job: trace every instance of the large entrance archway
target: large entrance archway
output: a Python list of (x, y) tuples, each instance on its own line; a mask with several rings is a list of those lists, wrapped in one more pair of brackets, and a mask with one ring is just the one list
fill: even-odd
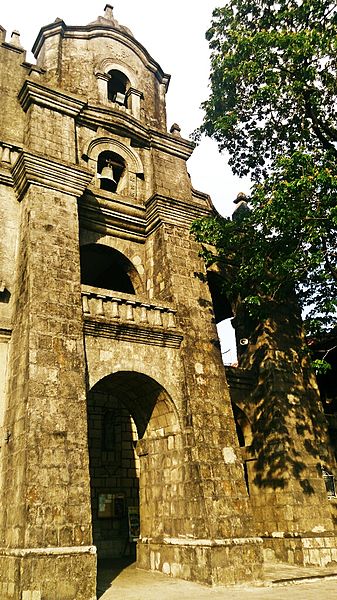
[[(174, 487), (170, 465), (178, 462), (178, 445), (176, 441), (179, 428), (177, 416), (170, 397), (160, 384), (146, 375), (135, 372), (118, 372), (101, 379), (88, 393), (88, 427), (93, 535), (99, 559), (117, 559), (130, 552), (130, 536), (137, 536), (137, 516), (131, 517), (139, 512), (140, 531), (143, 537), (163, 535), (164, 529), (169, 533), (170, 526), (169, 501), (174, 493)], [(130, 532), (130, 514), (134, 529)]]

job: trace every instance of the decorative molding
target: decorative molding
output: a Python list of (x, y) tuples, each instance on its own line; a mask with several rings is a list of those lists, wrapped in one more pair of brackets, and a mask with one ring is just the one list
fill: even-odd
[(202, 206), (156, 194), (147, 201), (146, 206), (147, 211), (146, 216), (146, 233), (149, 234), (163, 222), (170, 223), (174, 225), (190, 228), (191, 225), (194, 220), (210, 214), (211, 210), (208, 206)]
[(1, 327), (0, 325), (0, 341), (3, 342), (9, 342), (12, 332), (12, 328), (8, 327)]
[(106, 82), (107, 84), (111, 77), (109, 74), (97, 71), (95, 71), (95, 77), (98, 79), (100, 79)]
[(204, 205), (206, 204), (209, 208), (210, 211), (214, 210), (213, 204), (210, 195), (204, 192), (197, 190), (192, 186), (191, 191), (192, 189), (192, 197), (194, 201)]
[(94, 190), (92, 194), (90, 187), (79, 201), (79, 216), (82, 225), (90, 230), (101, 232), (108, 232), (119, 237), (130, 239), (140, 242), (144, 242), (146, 238), (145, 229), (146, 222), (145, 217), (145, 208), (142, 206), (136, 206), (125, 201), (125, 198), (113, 196), (107, 192), (105, 193), (101, 190)]
[(2, 164), (0, 171), (0, 184), (8, 186), (13, 187), (13, 179), (10, 171), (11, 167), (15, 162), (18, 157), (20, 152), (22, 151), (22, 147), (18, 146), (18, 145), (3, 141), (0, 141), (0, 164)]
[(118, 70), (122, 72), (128, 79), (133, 88), (136, 84), (137, 80), (137, 76), (126, 62), (112, 57), (107, 57), (100, 61), (95, 71), (96, 77), (98, 73), (104, 73), (107, 78), (110, 79), (110, 76), (107, 74), (112, 70)]
[(64, 33), (67, 27), (64, 21), (60, 19), (56, 19), (54, 22), (48, 25), (41, 28), (32, 48), (32, 52), (36, 59), (46, 39), (55, 35), (59, 35), (64, 38)]
[(84, 317), (84, 331), (85, 335), (93, 337), (102, 337), (122, 341), (179, 349), (183, 338), (182, 334), (165, 330), (151, 326), (142, 326), (132, 323), (118, 323), (91, 317)]
[(168, 153), (183, 159), (186, 161), (192, 154), (195, 147), (195, 143), (180, 137), (175, 136), (172, 134), (167, 133), (156, 130), (150, 130), (151, 142), (151, 147), (158, 150)]
[(123, 238), (144, 242), (147, 236), (163, 223), (168, 223), (178, 226), (189, 228), (194, 220), (210, 214), (211, 209), (207, 204), (203, 206), (196, 204), (159, 195), (152, 196), (146, 203), (145, 207), (141, 205), (135, 206), (131, 197), (129, 202), (124, 198), (106, 193), (105, 197), (103, 192), (90, 187), (79, 201), (79, 212), (82, 225), (88, 229), (100, 232), (108, 232)]
[(2, 184), (8, 186), (13, 187), (13, 179), (11, 175), (8, 171), (4, 170), (0, 170), (0, 184)]
[(163, 537), (163, 543), (167, 545), (188, 546), (198, 547), (199, 546), (215, 547), (222, 546), (228, 547), (229, 546), (238, 546), (250, 544), (250, 545), (263, 543), (262, 537), (252, 536), (251, 537), (233, 538), (212, 539), (181, 537), (176, 538), (170, 537)]
[(52, 547), (30, 548), (0, 548), (0, 556), (8, 556), (23, 557), (32, 555), (43, 556), (58, 556), (81, 554), (89, 554), (96, 555), (96, 546), (74, 546), (72, 547)]
[(244, 369), (237, 367), (229, 366), (225, 366), (226, 377), (230, 390), (231, 388), (245, 391), (248, 394), (252, 392), (257, 383), (257, 373), (250, 369)]
[(50, 159), (43, 156), (23, 151), (15, 163), (12, 169), (12, 174), (17, 195), (20, 201), (31, 184), (55, 190), (78, 197), (81, 195), (92, 179), (92, 173), (82, 167), (71, 165)]
[(141, 159), (135, 151), (131, 147), (126, 145), (112, 137), (105, 136), (103, 137), (99, 137), (92, 140), (86, 145), (85, 150), (82, 156), (92, 160), (96, 160), (101, 152), (105, 150), (109, 150), (114, 151), (122, 156), (125, 160), (129, 167), (129, 171), (138, 174), (143, 174), (144, 171)]
[(165, 85), (167, 91), (170, 79), (170, 75), (164, 73), (160, 66), (151, 56), (141, 43), (135, 39), (132, 35), (123, 30), (117, 29), (104, 23), (96, 22), (91, 23), (85, 26), (68, 26), (61, 20), (57, 21), (41, 29), (35, 42), (32, 49), (33, 55), (37, 58), (47, 38), (58, 35), (62, 38), (83, 39), (92, 39), (98, 37), (112, 38), (114, 40), (119, 41), (138, 55), (144, 66), (150, 70), (161, 84)]
[(150, 147), (150, 140), (149, 131), (147, 127), (134, 117), (128, 113), (117, 108), (100, 106), (90, 105), (86, 105), (78, 118), (78, 123), (87, 126), (98, 128), (108, 129), (113, 133), (126, 137), (131, 137), (141, 145), (146, 147)]
[(86, 105), (86, 102), (73, 95), (54, 88), (43, 86), (34, 79), (27, 79), (20, 90), (18, 97), (20, 103), (25, 113), (31, 105), (34, 104), (53, 110), (57, 111), (72, 117), (76, 117)]
[(18, 54), (24, 54), (25, 56), (26, 51), (25, 49), (9, 42), (4, 42), (6, 41), (2, 42), (1, 46), (8, 50), (12, 51)]

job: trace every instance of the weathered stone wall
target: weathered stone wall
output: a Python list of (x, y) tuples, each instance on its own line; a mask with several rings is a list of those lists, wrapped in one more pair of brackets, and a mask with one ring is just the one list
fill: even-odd
[[(70, 31), (65, 24), (61, 21), (48, 27), (49, 35), (45, 37), (42, 29), (42, 36), (38, 38), (34, 49), (38, 66), (46, 71), (43, 80), (49, 84), (80, 95), (92, 103), (99, 103), (111, 108), (111, 103), (107, 98), (107, 79), (100, 78), (99, 74), (107, 74), (110, 70), (115, 69), (122, 71), (128, 77), (131, 87), (137, 89), (141, 94), (137, 102), (138, 108), (125, 112), (134, 115), (149, 126), (166, 131), (165, 91), (169, 77), (163, 74), (158, 64), (153, 60), (142, 46), (126, 33), (120, 30), (111, 31), (111, 22), (93, 23), (85, 35), (83, 26), (77, 30), (73, 26)], [(100, 33), (105, 26), (105, 36)], [(97, 33), (93, 35), (95, 28)]]
[[(68, 116), (53, 110), (33, 104), (27, 111), (27, 122), (24, 140), (25, 145), (30, 148), (31, 151), (57, 159), (73, 163), (76, 161), (76, 143), (75, 124), (73, 119)], [(43, 130), (44, 136), (40, 135)]]
[[(275, 306), (272, 317), (254, 327), (243, 310), (237, 317), (237, 337), (249, 337), (249, 343), (240, 353), (240, 365), (254, 376), (250, 390), (242, 395), (240, 406), (251, 424), (251, 442), (247, 451), (250, 494), (257, 531), (264, 537), (264, 545), (268, 557), (308, 564), (317, 564), (317, 556), (321, 553), (322, 565), (329, 561), (335, 542), (335, 525), (331, 515), (331, 501), (328, 497), (322, 474), (322, 466), (334, 472), (335, 467), (332, 453), (329, 449), (327, 427), (319, 397), (317, 385), (311, 368), (297, 307), (290, 300), (287, 306)], [(324, 538), (316, 543), (315, 537)], [(288, 538), (297, 538), (290, 542)]]
[(24, 81), (28, 75), (29, 69), (23, 64), (25, 60), (25, 53), (24, 49), (12, 43), (4, 42), (0, 46), (0, 63), (1, 67), (0, 72), (0, 140), (11, 143), (22, 144), (24, 128), (24, 116), (19, 106), (18, 95)]
[[(211, 537), (244, 536), (250, 533), (250, 519), (247, 493), (245, 488), (242, 465), (240, 461), (238, 444), (229, 396), (224, 376), (221, 378), (221, 358), (216, 330), (211, 310), (207, 310), (206, 306), (211, 306), (210, 294), (206, 284), (195, 275), (205, 269), (198, 255), (198, 249), (187, 228), (164, 225), (164, 232), (162, 238), (163, 242), (161, 251), (169, 262), (169, 269), (165, 274), (166, 280), (170, 280), (174, 292), (180, 326), (184, 333), (181, 351), (185, 375), (186, 417), (190, 418), (194, 429), (191, 433), (193, 447), (190, 460), (198, 462), (204, 469), (201, 483), (207, 513), (209, 517), (207, 524), (208, 532), (202, 533)], [(156, 260), (155, 265), (162, 265), (161, 261)]]
[(153, 154), (154, 174), (153, 179), (154, 187), (156, 192), (170, 198), (180, 199), (186, 201), (191, 200), (191, 183), (187, 173), (186, 162), (183, 160), (166, 152), (155, 151)]
[(13, 189), (3, 184), (0, 184), (0, 279), (4, 290), (0, 292), (0, 327), (5, 328), (10, 326), (11, 318), (12, 298), (15, 276), (16, 252), (18, 233), (18, 226), (20, 218), (20, 207), (15, 196)]
[[(91, 544), (90, 505), (88, 470), (82, 317), (80, 303), (80, 289), (77, 210), (75, 197), (31, 187), (22, 203), (22, 217), (15, 297), (15, 314), (9, 365), (9, 398), (5, 418), (8, 440), (2, 452), (3, 485), (2, 489), (1, 536), (6, 546), (15, 549), (80, 546), (87, 547)], [(48, 585), (30, 565), (31, 589), (42, 589), (48, 599)], [(71, 570), (66, 570), (61, 578), (73, 588)], [(49, 559), (47, 550), (46, 556), (39, 559), (44, 568)], [(81, 598), (81, 582), (76, 582), (77, 596)], [(8, 577), (4, 570), (1, 577)]]

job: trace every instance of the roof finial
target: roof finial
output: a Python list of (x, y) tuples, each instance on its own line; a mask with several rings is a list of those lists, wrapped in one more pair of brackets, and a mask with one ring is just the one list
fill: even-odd
[(104, 9), (104, 18), (108, 20), (113, 20), (113, 6), (107, 3)]
[(14, 30), (11, 35), (11, 40), (10, 42), (11, 44), (21, 48), (20, 35), (20, 33), (16, 30)]
[(171, 133), (177, 137), (181, 137), (181, 130), (180, 126), (176, 123), (173, 123), (173, 124), (170, 129), (170, 133)]
[(0, 24), (0, 43), (3, 42), (5, 42), (6, 35), (6, 31)]

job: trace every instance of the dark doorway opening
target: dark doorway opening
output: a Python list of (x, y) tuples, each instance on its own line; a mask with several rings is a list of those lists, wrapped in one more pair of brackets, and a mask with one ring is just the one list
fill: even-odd
[(118, 251), (107, 246), (99, 244), (88, 244), (81, 247), (80, 251), (81, 273), (81, 283), (95, 287), (131, 294), (135, 294), (135, 289), (132, 280), (135, 274), (135, 270), (131, 262), (122, 254)]
[(99, 593), (103, 593), (120, 570), (135, 560), (136, 545), (133, 540), (138, 539), (141, 531), (143, 537), (162, 535), (164, 519), (169, 517), (169, 502), (165, 503), (158, 493), (160, 487), (167, 498), (175, 493), (170, 471), (163, 473), (162, 464), (171, 457), (177, 462), (178, 453), (174, 443), (168, 448), (168, 436), (172, 440), (177, 433), (177, 420), (167, 393), (155, 380), (138, 372), (119, 372), (103, 378), (88, 392), (88, 428), (93, 538), (98, 557), (98, 581)]

